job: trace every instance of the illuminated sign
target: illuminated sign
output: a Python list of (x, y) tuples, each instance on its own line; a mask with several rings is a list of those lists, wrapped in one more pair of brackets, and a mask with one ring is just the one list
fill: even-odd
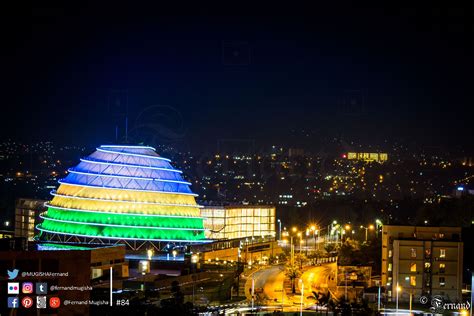
[(344, 159), (346, 156), (348, 160), (357, 160), (369, 162), (373, 162), (373, 161), (377, 162), (382, 163), (388, 160), (388, 154), (386, 153), (377, 153), (357, 152), (347, 152), (349, 153), (343, 155)]

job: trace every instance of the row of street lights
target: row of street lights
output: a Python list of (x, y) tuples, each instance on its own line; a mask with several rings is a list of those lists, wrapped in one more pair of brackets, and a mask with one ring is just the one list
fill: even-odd
[[(288, 230), (284, 227), (282, 232), (282, 222), (279, 218), (277, 221), (279, 225), (279, 238), (285, 245), (289, 241), (284, 237), (289, 237), (290, 241), (291, 264), (294, 264), (294, 246), (293, 238), (297, 236), (300, 240), (300, 253), (301, 253), (303, 241), (303, 234), (305, 231), (306, 253), (308, 252), (308, 239), (312, 236), (314, 240), (314, 245), (315, 251), (319, 250), (319, 241), (321, 230), (318, 226), (313, 224), (309, 226), (302, 232), (298, 231), (298, 227), (295, 226)], [(350, 230), (353, 236), (355, 233), (350, 223), (343, 225), (339, 224), (335, 219), (327, 228), (327, 233), (326, 242), (330, 242), (332, 239), (336, 242), (343, 242), (343, 236), (349, 234)], [(370, 224), (366, 226), (360, 224), (360, 229), (365, 229), (365, 241), (367, 244), (369, 231), (375, 231), (376, 236), (378, 239), (378, 234), (382, 223), (379, 219), (375, 219), (375, 224)]]

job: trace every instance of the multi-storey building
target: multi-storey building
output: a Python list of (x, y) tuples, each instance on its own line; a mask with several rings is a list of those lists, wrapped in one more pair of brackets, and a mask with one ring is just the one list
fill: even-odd
[(35, 235), (35, 227), (39, 222), (39, 214), (47, 209), (43, 204), (47, 201), (42, 200), (21, 198), (16, 201), (15, 214), (15, 237), (23, 237), (32, 240)]
[(275, 237), (275, 207), (271, 206), (253, 205), (235, 205), (233, 206), (208, 206), (201, 209), (201, 216), (204, 217), (204, 226), (206, 230), (206, 237), (212, 239), (233, 239), (251, 237), (266, 237), (270, 236)]
[(395, 300), (398, 291), (400, 301), (410, 300), (411, 294), (416, 301), (421, 295), (428, 296), (439, 295), (450, 301), (461, 300), (462, 280), (463, 246), (460, 227), (436, 227), (414, 226), (396, 226), (384, 225), (382, 231), (382, 284), (386, 285), (388, 299)]

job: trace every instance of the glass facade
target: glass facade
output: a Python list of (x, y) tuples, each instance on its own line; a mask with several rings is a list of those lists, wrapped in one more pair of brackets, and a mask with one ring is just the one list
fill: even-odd
[(275, 207), (271, 206), (246, 206), (241, 205), (237, 206), (233, 206), (215, 207), (211, 206), (201, 209), (201, 216), (204, 217), (204, 226), (206, 230), (206, 236), (211, 239), (233, 239), (251, 237), (258, 237), (275, 236)]

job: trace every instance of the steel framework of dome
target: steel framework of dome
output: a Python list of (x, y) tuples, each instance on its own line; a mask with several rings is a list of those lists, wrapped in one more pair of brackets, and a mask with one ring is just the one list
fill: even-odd
[(183, 180), (181, 171), (173, 168), (169, 159), (159, 156), (154, 148), (145, 146), (103, 145), (73, 168), (68, 169), (69, 174), (59, 182), (59, 189), (51, 192), (53, 199), (46, 204), (48, 210), (39, 216), (44, 220), (37, 227), (40, 233), (38, 238), (45, 241), (111, 244), (126, 244), (131, 250), (153, 247), (160, 251), (162, 242), (183, 244), (207, 242), (204, 235), (203, 219), (200, 215), (199, 206), (195, 200), (196, 195), (190, 190), (190, 183)]

